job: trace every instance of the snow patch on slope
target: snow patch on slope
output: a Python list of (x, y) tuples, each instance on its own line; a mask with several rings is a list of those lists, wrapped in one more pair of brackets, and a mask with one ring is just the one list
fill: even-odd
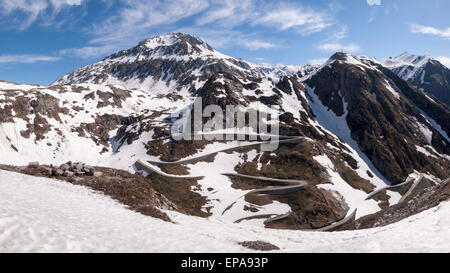
[(109, 198), (86, 188), (51, 179), (33, 177), (4, 171), (0, 171), (0, 252), (254, 252), (239, 245), (238, 242), (260, 240), (267, 241), (280, 247), (282, 252), (439, 252), (448, 253), (450, 249), (450, 202), (445, 202), (434, 208), (389, 226), (365, 230), (328, 233), (265, 229), (244, 224), (233, 224), (214, 219), (206, 219), (184, 215), (173, 212), (166, 212), (177, 224), (170, 223), (133, 212)]
[(356, 218), (359, 218), (380, 211), (380, 208), (375, 200), (365, 200), (367, 194), (363, 191), (357, 190), (352, 187), (334, 170), (334, 166), (331, 160), (326, 155), (314, 156), (314, 159), (324, 167), (326, 168), (329, 175), (331, 179), (332, 184), (321, 184), (317, 187), (330, 191), (336, 191), (340, 193), (345, 198), (345, 202), (349, 205), (350, 209), (348, 213), (352, 213), (356, 208), (357, 210)]

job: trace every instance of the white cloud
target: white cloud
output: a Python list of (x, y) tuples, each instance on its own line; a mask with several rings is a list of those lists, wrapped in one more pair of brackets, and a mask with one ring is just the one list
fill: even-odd
[(83, 0), (49, 0), (52, 5), (55, 9), (59, 9), (67, 5), (68, 6), (77, 6), (82, 4)]
[[(169, 32), (183, 32), (192, 34), (203, 38), (214, 47), (221, 48), (232, 46), (242, 46), (252, 50), (280, 48), (279, 44), (272, 43), (254, 33), (236, 28), (247, 25), (275, 28), (281, 31), (294, 30), (304, 35), (321, 31), (334, 24), (334, 19), (328, 14), (298, 5), (293, 1), (281, 1), (277, 3), (259, 0), (154, 0), (150, 1), (142, 0), (121, 0), (121, 5), (113, 15), (84, 30), (93, 37), (85, 47), (68, 49), (61, 51), (62, 54), (71, 55), (87, 58), (98, 56), (110, 53), (117, 49), (134, 46), (139, 41), (157, 34), (161, 34)], [(177, 22), (187, 18), (195, 22), (193, 26), (176, 29)], [(336, 35), (345, 35), (344, 32)]]
[(208, 0), (154, 0), (150, 2), (145, 0), (121, 0), (122, 4), (115, 14), (95, 25), (84, 30), (93, 37), (88, 46), (77, 48), (70, 48), (59, 51), (63, 55), (74, 56), (84, 58), (90, 58), (108, 55), (118, 50), (135, 46), (137, 42), (157, 34), (173, 31), (170, 26), (182, 19), (187, 18), (202, 12), (209, 6)]
[(312, 59), (308, 60), (308, 63), (314, 65), (320, 65), (325, 63), (328, 59), (326, 58), (319, 58), (317, 59)]
[(343, 51), (347, 52), (352, 53), (360, 51), (360, 47), (357, 45), (352, 43), (352, 44), (331, 43), (330, 43), (326, 43), (328, 44), (323, 44), (318, 47), (320, 50), (328, 52), (335, 52), (343, 50)]
[(72, 48), (61, 50), (58, 52), (62, 55), (79, 57), (85, 59), (90, 58), (94, 58), (100, 56), (104, 56), (123, 48), (120, 48), (120, 45), (105, 45), (101, 46), (88, 46), (80, 48)]
[(347, 37), (349, 31), (349, 27), (346, 25), (341, 25), (340, 24), (339, 29), (333, 31), (331, 35), (331, 39), (336, 40), (341, 40)]
[(192, 16), (201, 12), (209, 6), (208, 0), (154, 0), (150, 2), (143, 0), (123, 0), (125, 7), (119, 10), (118, 14), (108, 19), (99, 25), (94, 27), (93, 33), (96, 37), (90, 42), (97, 43), (114, 42), (128, 40), (139, 40), (148, 37), (148, 32), (155, 31), (155, 27), (161, 28), (163, 26), (167, 26), (177, 22), (182, 19)]
[(370, 6), (374, 6), (374, 5), (378, 6), (381, 5), (381, 0), (366, 0), (367, 4)]
[(278, 1), (275, 3), (256, 0), (212, 0), (210, 7), (205, 11), (197, 21), (197, 25), (213, 24), (227, 27), (229, 28), (246, 23), (253, 25), (260, 25), (268, 27), (273, 27), (283, 31), (290, 29), (296, 30), (302, 34), (308, 34), (318, 32), (334, 24), (332, 16), (325, 13), (301, 6), (292, 2)]
[(441, 57), (437, 57), (437, 61), (438, 59), (441, 63), (449, 68), (450, 68), (450, 57), (446, 57), (442, 56)]
[(49, 62), (56, 61), (62, 59), (59, 57), (50, 56), (36, 55), (30, 55), (24, 54), (26, 55), (0, 55), (0, 63), (26, 63), (31, 64), (29, 63), (44, 62)]
[(232, 46), (241, 46), (251, 50), (269, 49), (273, 49), (283, 47), (278, 44), (270, 42), (255, 38), (255, 34), (240, 32), (242, 31), (232, 30), (216, 29), (210, 28), (197, 27), (193, 28), (184, 28), (176, 29), (175, 32), (179, 32), (186, 33), (200, 37), (208, 42), (212, 46), (215, 48), (228, 48)]
[(445, 39), (450, 39), (450, 28), (445, 29), (441, 30), (434, 27), (428, 26), (424, 26), (417, 24), (410, 24), (412, 33), (419, 33), (424, 34), (433, 35), (441, 37)]
[(326, 28), (331, 26), (334, 24), (333, 20), (329, 15), (296, 5), (292, 4), (277, 4), (279, 5), (268, 8), (267, 12), (256, 18), (253, 22), (254, 25), (260, 25), (273, 26), (281, 30), (295, 29), (302, 34), (309, 34), (322, 31)]
[(20, 30), (25, 30), (35, 22), (40, 15), (50, 11), (54, 15), (60, 12), (62, 8), (70, 6), (74, 6), (81, 5), (82, 0), (0, 0), (0, 14), (4, 17), (12, 15), (13, 16), (18, 16), (15, 20), (3, 19), (8, 22), (8, 26), (11, 27), (13, 21), (19, 21), (21, 22), (17, 25)]
[(252, 40), (248, 41), (245, 41), (243, 44), (245, 47), (251, 50), (268, 49), (272, 49), (278, 47), (277, 45), (269, 42), (266, 42), (258, 40)]
[(341, 3), (337, 0), (334, 0), (328, 4), (328, 8), (329, 8), (331, 12), (336, 13), (344, 9), (344, 8)]
[(213, 23), (218, 23), (223, 26), (232, 27), (241, 24), (246, 21), (253, 16), (253, 14), (256, 9), (255, 0), (212, 0), (210, 4), (210, 8), (203, 14), (197, 20), (197, 24), (201, 25)]

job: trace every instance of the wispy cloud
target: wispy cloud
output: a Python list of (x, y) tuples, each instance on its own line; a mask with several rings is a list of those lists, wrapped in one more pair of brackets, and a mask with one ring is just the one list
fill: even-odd
[(99, 25), (94, 26), (92, 33), (95, 37), (90, 43), (98, 43), (124, 41), (130, 39), (140, 39), (147, 36), (150, 31), (155, 31), (155, 27), (167, 26), (177, 22), (185, 18), (190, 17), (201, 12), (209, 6), (208, 0), (154, 0), (150, 2), (142, 0), (123, 0), (125, 6), (117, 12), (119, 13), (107, 19)]
[(450, 39), (450, 28), (445, 29), (441, 30), (431, 26), (425, 26), (417, 24), (410, 24), (411, 30), (412, 33), (416, 33), (432, 35), (444, 38), (445, 39)]
[[(376, 18), (377, 14), (377, 10), (376, 8), (372, 8), (370, 11), (370, 15), (368, 21), (369, 23), (373, 22)], [(367, 4), (370, 6), (381, 6), (382, 3), (381, 0), (366, 0)]]
[[(274, 43), (242, 29), (242, 26), (255, 26), (269, 28), (274, 28), (280, 31), (292, 30), (303, 35), (319, 32), (334, 24), (333, 16), (300, 5), (292, 1), (286, 0), (275, 3), (259, 0), (154, 0), (150, 2), (143, 0), (120, 0), (122, 4), (115, 14), (85, 31), (93, 37), (85, 47), (61, 50), (62, 54), (71, 54), (79, 57), (88, 58), (107, 54), (119, 49), (133, 46), (139, 41), (154, 35), (172, 31), (178, 31), (185, 32), (199, 36), (207, 40), (214, 47), (223, 48), (231, 46), (240, 46), (252, 50), (281, 48), (281, 42)], [(180, 20), (188, 19), (195, 23), (181, 29), (177, 26)]]
[(330, 15), (297, 5), (298, 4), (289, 3), (281, 4), (277, 3), (277, 5), (269, 8), (265, 13), (257, 17), (253, 22), (254, 25), (259, 25), (272, 26), (277, 28), (280, 30), (284, 30), (293, 29), (304, 35), (319, 32), (333, 25), (334, 21)]
[(75, 56), (83, 58), (90, 58), (108, 55), (115, 51), (133, 46), (138, 42), (153, 35), (174, 30), (171, 26), (179, 21), (202, 12), (209, 6), (208, 0), (154, 0), (150, 2), (143, 0), (120, 0), (122, 5), (113, 15), (98, 23), (84, 30), (85, 32), (92, 37), (88, 45), (80, 48), (72, 48), (61, 50), (60, 54)]
[(378, 6), (381, 5), (381, 0), (366, 0), (367, 4), (370, 6), (374, 6), (374, 5)]
[[(0, 0), (0, 15), (2, 15), (4, 20), (8, 22), (8, 27), (16, 27), (20, 30), (24, 30), (31, 26), (42, 14), (50, 13), (54, 15), (58, 14), (63, 8), (68, 7), (81, 5), (83, 0)], [(13, 18), (5, 18), (5, 17), (13, 16)]]
[(254, 13), (257, 8), (256, 1), (254, 0), (212, 0), (209, 7), (196, 21), (198, 25), (202, 25), (214, 23), (228, 28), (239, 25), (247, 21), (254, 16)]
[(97, 46), (89, 46), (78, 48), (72, 48), (61, 50), (60, 49), (59, 54), (63, 55), (80, 57), (84, 59), (93, 58), (106, 55), (112, 52), (120, 49), (120, 45), (116, 45), (106, 44), (107, 45)]
[(326, 58), (319, 58), (317, 59), (312, 59), (308, 60), (308, 63), (314, 65), (320, 65), (325, 63), (328, 59)]
[(347, 25), (340, 25), (339, 28), (335, 29), (331, 32), (330, 39), (333, 40), (341, 40), (347, 37), (348, 36), (349, 28)]
[[(349, 29), (348, 25), (339, 25), (330, 31), (330, 35), (329, 33), (329, 38), (321, 42), (317, 47), (320, 50), (329, 53), (335, 52), (343, 50), (343, 51), (351, 53), (355, 53), (361, 51), (360, 46), (354, 43), (346, 42), (341, 41), (348, 37)], [(322, 61), (324, 59), (315, 59)]]
[(56, 61), (61, 59), (62, 58), (53, 56), (35, 55), (30, 55), (24, 54), (26, 55), (0, 55), (0, 63), (26, 63), (28, 64), (40, 62), (51, 62)]
[(247, 23), (251, 25), (255, 25), (275, 28), (283, 31), (291, 29), (296, 30), (302, 34), (309, 34), (321, 31), (326, 28), (334, 24), (334, 20), (331, 15), (308, 8), (293, 2), (285, 1), (269, 2), (258, 0), (213, 0), (209, 8), (197, 20), (197, 24), (202, 25), (213, 23), (217, 25), (231, 27)]
[(235, 30), (220, 29), (197, 27), (191, 28), (184, 28), (176, 29), (175, 32), (179, 32), (188, 33), (202, 38), (215, 48), (227, 48), (231, 47), (236, 46), (244, 47), (250, 50), (270, 49), (281, 48), (282, 46), (278, 43), (268, 41), (264, 41), (256, 38), (254, 33), (245, 33), (241, 31)]
[(360, 51), (360, 47), (358, 45), (351, 43), (351, 44), (331, 43), (325, 43), (327, 44), (323, 44), (318, 47), (320, 50), (328, 52), (336, 52), (342, 50), (346, 52), (353, 53)]
[(261, 41), (259, 40), (248, 40), (250, 41), (245, 41), (243, 44), (245, 47), (251, 50), (267, 49), (271, 49), (279, 47), (279, 46), (273, 43)]

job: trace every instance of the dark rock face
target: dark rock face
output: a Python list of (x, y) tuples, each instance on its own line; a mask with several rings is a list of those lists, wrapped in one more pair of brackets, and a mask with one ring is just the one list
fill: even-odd
[(420, 89), (422, 89), (429, 95), (435, 99), (443, 103), (448, 107), (450, 104), (450, 69), (449, 69), (437, 61), (435, 60), (431, 60), (423, 67), (423, 71), (415, 77), (409, 80), (413, 86), (415, 86)]
[(225, 109), (227, 105), (238, 105), (243, 103), (240, 100), (244, 86), (242, 82), (237, 78), (231, 74), (227, 73), (217, 73), (210, 77), (203, 87), (199, 89), (195, 94), (203, 99), (203, 106), (213, 105), (217, 105), (224, 109)]
[(445, 106), (439, 103), (437, 103), (427, 98), (421, 91), (416, 89), (412, 85), (405, 81), (404, 81), (397, 76), (386, 68), (381, 68), (383, 73), (386, 75), (400, 88), (402, 92), (410, 101), (412, 103), (423, 111), (439, 124), (446, 133), (450, 136), (450, 110)]
[[(428, 124), (413, 103), (419, 103), (425, 96), (419, 91), (415, 89), (408, 83), (402, 80), (386, 69), (382, 71), (391, 77), (400, 90), (396, 90), (406, 95), (397, 99), (387, 88), (385, 82), (390, 80), (377, 70), (365, 69), (340, 61), (343, 57), (337, 54), (334, 56), (337, 61), (321, 70), (306, 83), (310, 86), (315, 87), (314, 91), (324, 105), (333, 111), (337, 116), (341, 116), (347, 111), (346, 120), (351, 131), (351, 136), (358, 144), (360, 148), (386, 178), (395, 183), (401, 183), (413, 169), (429, 171), (439, 177), (443, 177), (446, 172), (431, 159), (416, 151), (415, 145), (426, 145), (425, 139), (417, 130), (415, 123)], [(435, 117), (442, 122), (444, 128), (449, 125), (447, 120), (450, 114), (445, 108), (427, 100), (425, 109), (429, 108), (430, 116)], [(426, 125), (428, 129), (433, 132), (433, 144), (442, 153), (449, 154), (450, 143), (437, 132), (431, 125)], [(344, 110), (344, 100), (348, 108)]]

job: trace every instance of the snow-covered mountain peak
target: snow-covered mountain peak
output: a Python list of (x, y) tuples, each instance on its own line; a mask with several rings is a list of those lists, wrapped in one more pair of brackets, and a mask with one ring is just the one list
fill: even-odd
[(350, 55), (350, 54), (342, 52), (337, 52), (333, 54), (329, 59), (330, 60), (338, 60), (345, 61)]
[(109, 62), (121, 62), (140, 61), (146, 59), (155, 59), (155, 58), (184, 60), (202, 58), (215, 58), (226, 59), (231, 57), (222, 54), (213, 49), (206, 41), (194, 36), (182, 33), (170, 33), (157, 36), (143, 40), (137, 46), (127, 50), (120, 51), (105, 58), (104, 61)]
[(146, 39), (139, 44), (142, 46), (144, 46), (150, 49), (153, 49), (160, 46), (170, 46), (176, 43), (179, 43), (183, 37), (187, 36), (189, 36), (181, 33), (167, 33), (169, 34), (155, 36), (150, 38)]
[(423, 55), (423, 56), (411, 54), (406, 52), (394, 58), (391, 57), (381, 60), (380, 63), (391, 70), (403, 79), (408, 81), (416, 87), (425, 92), (432, 97), (448, 105), (450, 103), (450, 99), (448, 91), (450, 84), (450, 70), (439, 62), (438, 60), (430, 56)]
[(179, 33), (171, 33), (143, 40), (135, 47), (117, 52), (94, 64), (80, 68), (67, 74), (55, 81), (52, 85), (59, 85), (84, 83), (107, 84), (117, 84), (129, 88), (136, 88), (146, 90), (155, 89), (155, 85), (166, 86), (171, 90), (186, 87), (197, 86), (194, 82), (204, 82), (212, 75), (218, 72), (225, 72), (237, 75), (241, 78), (247, 76), (255, 77), (263, 73), (256, 67), (245, 61), (222, 54), (215, 50), (204, 40), (187, 34)]
[(325, 64), (326, 65), (333, 63), (334, 61), (338, 61), (342, 63), (352, 64), (359, 65), (363, 65), (362, 59), (358, 57), (354, 56), (353, 56), (350, 54), (341, 52), (337, 52), (331, 56)]
[[(354, 56), (350, 54), (341, 52), (337, 52), (331, 56), (327, 61), (316, 69), (316, 72), (318, 72), (322, 69), (336, 63), (339, 64), (353, 65), (358, 67), (363, 70), (368, 69), (375, 69), (377, 68), (373, 65), (377, 63), (377, 62), (372, 58), (364, 56)], [(315, 73), (313, 73), (309, 75), (311, 76)]]
[(182, 33), (169, 33), (167, 34), (153, 37), (145, 40), (140, 43), (139, 46), (145, 49), (150, 51), (163, 49), (165, 54), (169, 53), (171, 55), (175, 54), (178, 55), (207, 56), (208, 55), (218, 55), (216, 51), (204, 40), (194, 36)]
[(421, 73), (422, 73), (423, 69), (429, 62), (435, 60), (430, 56), (421, 56), (412, 54), (405, 52), (400, 55), (396, 57), (391, 57), (381, 60), (380, 63), (384, 66), (392, 70), (405, 80), (409, 80), (416, 77)]
[(403, 65), (407, 65), (419, 67), (422, 66), (432, 59), (432, 57), (430, 56), (422, 56), (411, 54), (407, 52), (405, 52), (400, 55), (396, 57), (390, 57), (386, 59), (383, 60), (384, 65), (387, 67), (397, 67)]

